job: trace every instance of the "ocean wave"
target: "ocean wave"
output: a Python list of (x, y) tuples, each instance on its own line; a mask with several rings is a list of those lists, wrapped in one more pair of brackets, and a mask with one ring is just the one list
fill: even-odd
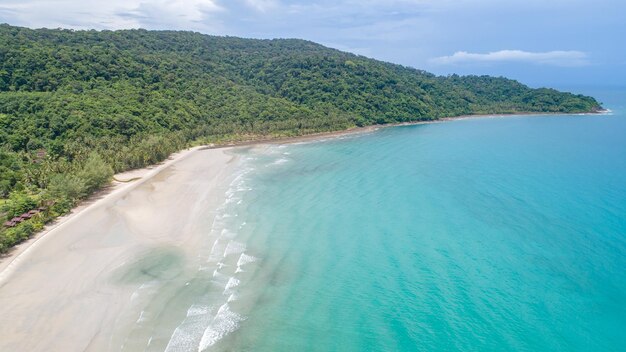
[(188, 309), (186, 317), (173, 332), (167, 345), (166, 352), (177, 351), (204, 351), (228, 334), (238, 329), (239, 323), (245, 319), (243, 315), (232, 310), (229, 303), (238, 299), (238, 287), (243, 284), (237, 273), (241, 271), (241, 267), (256, 260), (253, 256), (244, 253), (246, 249), (246, 242), (237, 239), (240, 230), (246, 225), (245, 221), (238, 219), (239, 205), (244, 203), (245, 193), (252, 190), (248, 183), (247, 175), (255, 169), (245, 164), (248, 159), (252, 160), (257, 158), (247, 158), (241, 170), (236, 173), (224, 193), (224, 200), (222, 205), (218, 207), (208, 234), (214, 240), (209, 250), (208, 243), (205, 252), (200, 257), (204, 259), (198, 270), (213, 285), (222, 292), (221, 298), (209, 298), (210, 305), (202, 304), (197, 302)]
[(246, 249), (246, 245), (240, 242), (235, 241), (231, 239), (227, 245), (224, 251), (223, 257), (226, 257), (233, 254), (239, 254), (245, 251)]
[(142, 323), (142, 322), (146, 321), (146, 317), (144, 316), (145, 314), (145, 310), (142, 310), (140, 313), (140, 314), (137, 320), (136, 319), (136, 324)]
[(236, 264), (236, 268), (235, 272), (236, 274), (238, 273), (245, 272), (242, 267), (247, 264), (252, 263), (258, 260), (258, 258), (254, 257), (254, 256), (243, 253), (242, 252)]
[(226, 303), (220, 307), (215, 317), (211, 323), (206, 329), (203, 334), (198, 348), (198, 352), (202, 352), (216, 343), (226, 335), (233, 332), (238, 329), (239, 325), (246, 318), (241, 315), (230, 310), (229, 304)]
[(209, 314), (211, 310), (210, 306), (198, 304), (194, 304), (188, 309), (187, 314), (186, 316), (189, 317), (193, 316)]
[(224, 290), (223, 294), (230, 294), (232, 293), (232, 289), (238, 286), (241, 282), (240, 280), (234, 277), (230, 277), (224, 288)]
[(213, 278), (220, 279), (220, 278), (225, 279), (226, 275), (219, 272), (219, 269), (215, 269), (212, 276)]
[(237, 267), (240, 267), (246, 264), (248, 264), (256, 261), (257, 259), (257, 258), (251, 255), (248, 255), (242, 252), (237, 262)]
[(174, 331), (166, 347), (165, 352), (193, 351), (193, 350), (197, 349), (201, 342), (201, 337), (208, 326), (212, 323), (213, 317), (210, 313), (216, 308), (208, 306), (195, 304), (188, 309), (186, 317), (183, 321)]
[(136, 300), (142, 293), (144, 291), (148, 290), (155, 289), (158, 283), (158, 281), (150, 281), (145, 283), (144, 283), (132, 293), (130, 298), (132, 302), (133, 301)]
[(220, 237), (230, 239), (231, 239), (237, 236), (236, 232), (231, 231), (228, 229), (222, 229), (222, 230), (220, 233)]
[(222, 242), (219, 238), (215, 240), (208, 257), (207, 262), (218, 262), (223, 258), (223, 254), (227, 245)]
[(279, 165), (289, 162), (289, 159), (285, 158), (280, 158), (276, 160), (270, 164), (270, 166), (273, 165)]

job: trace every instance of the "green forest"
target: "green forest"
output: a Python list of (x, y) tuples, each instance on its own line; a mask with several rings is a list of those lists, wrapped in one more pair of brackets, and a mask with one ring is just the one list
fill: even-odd
[(514, 80), (485, 76), (438, 76), (416, 69), (379, 61), (325, 47), (309, 41), (290, 39), (263, 40), (210, 36), (192, 32), (131, 30), (112, 31), (36, 30), (0, 24), (0, 219), (5, 224), (0, 229), (0, 254), (29, 237), (46, 223), (71, 209), (78, 202), (109, 183), (113, 173), (157, 163), (176, 151), (193, 145), (301, 135), (369, 125), (418, 121), (473, 114), (538, 112), (563, 113), (595, 112), (601, 108), (594, 98), (544, 88), (532, 89)]

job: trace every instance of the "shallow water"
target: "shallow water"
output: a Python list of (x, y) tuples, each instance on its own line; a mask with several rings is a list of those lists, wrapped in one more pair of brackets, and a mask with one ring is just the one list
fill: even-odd
[(224, 264), (213, 273), (224, 287), (225, 305), (218, 305), (213, 331), (204, 332), (202, 349), (247, 351), (385, 351), (442, 350), (617, 351), (626, 349), (626, 181), (626, 94), (615, 93), (603, 101), (614, 113), (607, 115), (547, 116), (466, 119), (443, 123), (393, 128), (321, 142), (242, 149), (248, 168), (223, 211), (227, 216), (219, 227), (226, 234), (212, 261)]

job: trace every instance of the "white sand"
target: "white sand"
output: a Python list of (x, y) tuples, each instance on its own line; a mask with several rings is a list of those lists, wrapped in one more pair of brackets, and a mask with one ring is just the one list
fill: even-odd
[(140, 288), (160, 278), (151, 279), (150, 275), (169, 277), (183, 277), (187, 271), (197, 271), (198, 250), (209, 241), (208, 232), (217, 208), (224, 200), (224, 195), (238, 162), (228, 149), (195, 149), (181, 153), (161, 166), (116, 176), (117, 180), (140, 179), (125, 183), (118, 182), (112, 192), (83, 207), (13, 253), (0, 264), (0, 351), (120, 351), (129, 337), (119, 335), (119, 331), (138, 318), (131, 313), (132, 302)]

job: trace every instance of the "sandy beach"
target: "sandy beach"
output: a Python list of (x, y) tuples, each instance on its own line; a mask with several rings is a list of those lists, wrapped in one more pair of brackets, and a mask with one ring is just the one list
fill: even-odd
[[(146, 315), (143, 306), (164, 307), (158, 314), (169, 315), (168, 306), (178, 296), (185, 296), (179, 290), (195, 280), (199, 268), (206, 264), (207, 247), (224, 240), (210, 230), (218, 210), (241, 162), (232, 148), (253, 145), (302, 142), (339, 137), (350, 134), (372, 132), (380, 125), (335, 132), (288, 138), (248, 141), (225, 146), (201, 146), (178, 152), (159, 165), (116, 174), (111, 185), (90, 198), (0, 259), (0, 301), (11, 303), (0, 305), (0, 351), (105, 351), (136, 350), (137, 346), (152, 346), (156, 350), (185, 350), (185, 340), (171, 335), (176, 325), (168, 326), (166, 331), (154, 332), (162, 340), (153, 342), (153, 336), (136, 336), (136, 326)], [(152, 301), (138, 303), (140, 295)], [(170, 318), (158, 319), (160, 325)], [(185, 311), (186, 307), (177, 307), (176, 311)], [(185, 316), (172, 319), (179, 322)], [(144, 330), (163, 328), (155, 326)]]
[[(50, 229), (24, 245), (3, 261), (0, 271), (0, 351), (90, 351), (123, 350), (128, 336), (123, 334), (125, 327), (137, 320), (135, 315), (137, 291), (148, 284), (165, 285), (173, 278), (184, 278), (186, 272), (197, 270), (197, 251), (205, 241), (217, 207), (224, 202), (224, 194), (236, 167), (238, 157), (229, 153), (229, 148), (217, 149), (195, 148), (178, 154), (160, 166), (116, 176), (118, 180), (134, 180), (129, 182), (120, 182), (109, 192), (97, 200), (74, 211), (75, 215), (60, 220)], [(158, 287), (166, 292), (167, 287)]]
[[(225, 201), (225, 195), (242, 160), (233, 151), (233, 146), (302, 142), (338, 137), (349, 134), (370, 132), (385, 126), (366, 127), (300, 137), (236, 143), (226, 147), (197, 147), (176, 153), (160, 165), (116, 175), (112, 186), (93, 197), (0, 260), (0, 329), (0, 351), (104, 351), (135, 350), (132, 346), (153, 346), (155, 350), (164, 350), (176, 325), (166, 327), (167, 332), (153, 331), (163, 326), (148, 327), (139, 332), (133, 332), (133, 325), (144, 318), (144, 306), (163, 307), (161, 311), (150, 314), (175, 314), (167, 309), (177, 297), (185, 295), (178, 290), (193, 281), (208, 247), (220, 239), (210, 230), (218, 209)], [(464, 116), (453, 119), (503, 117), (511, 115)], [(435, 123), (453, 120), (443, 119), (438, 121), (424, 121), (399, 125)], [(140, 295), (145, 290), (160, 291), (158, 295)], [(152, 297), (150, 302), (139, 302), (141, 297)], [(181, 321), (184, 317), (174, 316), (172, 321)], [(153, 336), (160, 336), (161, 341), (152, 341)], [(174, 311), (186, 311), (185, 306)]]

